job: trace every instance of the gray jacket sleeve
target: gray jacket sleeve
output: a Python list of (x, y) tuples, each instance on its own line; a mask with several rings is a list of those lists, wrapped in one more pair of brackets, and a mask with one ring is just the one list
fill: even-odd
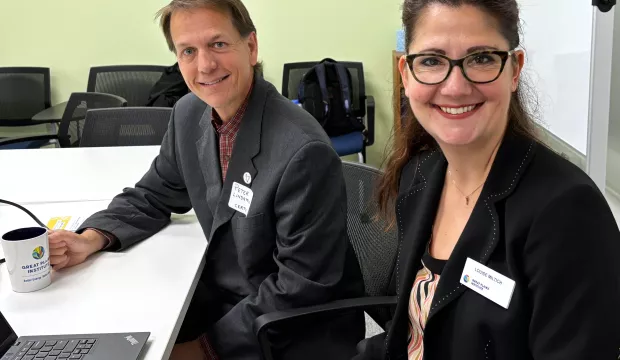
[(274, 204), (275, 209), (277, 238), (274, 259), (279, 269), (262, 282), (256, 294), (248, 296), (235, 305), (226, 315), (215, 323), (209, 334), (219, 358), (234, 359), (245, 358), (243, 354), (256, 354), (260, 352), (253, 328), (254, 320), (259, 316), (273, 311), (324, 303), (341, 295), (346, 270), (348, 242), (346, 230), (346, 195), (340, 160), (330, 145), (316, 140), (302, 147), (290, 160), (278, 186)]
[(105, 231), (114, 235), (118, 240), (108, 249), (115, 250), (120, 250), (128, 247), (158, 232), (169, 223), (171, 213), (185, 213), (191, 209), (190, 199), (178, 167), (177, 160), (174, 121), (174, 109), (173, 111), (167, 132), (164, 137), (159, 154), (153, 162), (149, 170), (133, 188), (126, 188), (112, 200), (107, 209), (94, 214), (83, 223), (77, 233), (89, 228), (93, 228)]

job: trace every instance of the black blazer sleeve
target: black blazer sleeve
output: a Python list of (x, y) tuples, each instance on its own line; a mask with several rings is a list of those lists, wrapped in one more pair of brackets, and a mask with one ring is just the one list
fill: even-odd
[(529, 332), (529, 344), (534, 359), (547, 360), (616, 359), (620, 353), (620, 234), (615, 220), (604, 198), (593, 185), (579, 185), (559, 195), (542, 210), (533, 224), (525, 246), (524, 257), (525, 271), (532, 297), (532, 315)]
[(110, 249), (119, 250), (128, 247), (158, 232), (169, 223), (171, 213), (185, 213), (192, 209), (190, 200), (177, 164), (175, 145), (174, 110), (168, 126), (168, 130), (163, 139), (160, 152), (143, 178), (132, 188), (127, 188), (113, 199), (107, 209), (94, 214), (84, 222), (78, 232), (82, 231), (87, 228), (94, 228), (106, 231), (115, 235), (118, 240)]
[[(350, 360), (382, 360), (385, 358), (386, 350), (386, 338), (389, 330), (392, 327), (393, 319), (389, 319), (384, 324), (380, 324), (382, 328), (388, 330), (361, 341), (360, 342), (357, 347), (357, 355)], [(396, 290), (396, 284), (397, 278), (394, 266), (388, 290), (388, 295), (391, 296), (397, 295)]]
[(358, 354), (350, 360), (383, 360), (385, 355), (385, 344), (387, 333), (388, 332), (384, 332), (363, 340), (358, 344), (357, 349)]

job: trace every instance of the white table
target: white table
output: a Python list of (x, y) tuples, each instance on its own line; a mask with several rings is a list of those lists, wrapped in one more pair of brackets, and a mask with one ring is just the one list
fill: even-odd
[(69, 148), (20, 150), (0, 150), (0, 198), (21, 204), (76, 201), (109, 200), (119, 193), (126, 187), (131, 187), (142, 178), (159, 152), (159, 146), (139, 146), (133, 147)]
[[(38, 335), (146, 331), (151, 332), (147, 347), (140, 357), (145, 360), (167, 359), (173, 346), (203, 266), (207, 241), (194, 215), (173, 216), (172, 224), (156, 235), (121, 253), (98, 253), (79, 266), (52, 273), (52, 285), (37, 292), (21, 294), (12, 291), (5, 263), (0, 266), (0, 309), (18, 335)], [(88, 202), (41, 204), (28, 206), (29, 210), (46, 223), (49, 216), (80, 214), (89, 214), (105, 207), (109, 201), (93, 201)], [(16, 228), (35, 225), (28, 215), (11, 206), (1, 206), (0, 211), (0, 234)]]

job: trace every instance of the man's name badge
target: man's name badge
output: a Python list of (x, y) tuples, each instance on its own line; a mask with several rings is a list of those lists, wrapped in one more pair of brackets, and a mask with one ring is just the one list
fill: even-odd
[(228, 204), (229, 207), (237, 211), (242, 213), (247, 216), (252, 200), (253, 196), (253, 192), (250, 188), (240, 184), (236, 182), (233, 182), (232, 187), (230, 198)]

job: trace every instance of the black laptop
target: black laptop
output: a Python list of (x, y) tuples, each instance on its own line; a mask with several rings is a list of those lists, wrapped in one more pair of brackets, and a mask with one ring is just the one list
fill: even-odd
[(18, 337), (0, 311), (0, 360), (44, 360), (48, 359), (59, 360), (72, 359), (95, 360), (137, 360), (150, 334), (145, 332), (69, 335), (47, 336), (26, 336)]

